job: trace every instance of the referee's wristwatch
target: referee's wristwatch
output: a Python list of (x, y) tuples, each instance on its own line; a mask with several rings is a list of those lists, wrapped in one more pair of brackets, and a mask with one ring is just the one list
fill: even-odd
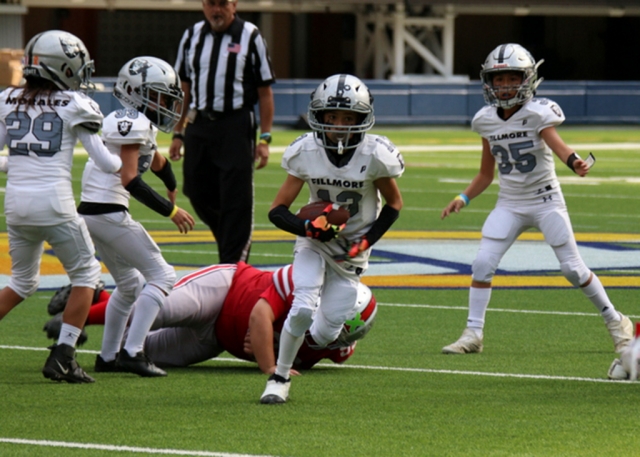
[(272, 140), (272, 136), (271, 133), (267, 132), (263, 133), (262, 133), (259, 138), (259, 143), (262, 144), (268, 145), (270, 144)]

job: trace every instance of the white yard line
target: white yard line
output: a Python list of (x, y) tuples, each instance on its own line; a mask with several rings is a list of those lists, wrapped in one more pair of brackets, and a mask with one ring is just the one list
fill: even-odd
[(118, 452), (126, 452), (160, 455), (196, 456), (211, 457), (274, 457), (262, 455), (227, 453), (203, 451), (194, 451), (174, 449), (163, 449), (113, 445), (89, 443), (82, 443), (42, 440), (36, 440), (0, 437), (0, 443), (9, 443), (13, 444), (45, 447), (66, 448), (100, 450)]
[[(463, 151), (481, 151), (480, 143), (477, 144), (469, 145), (470, 144), (458, 145), (406, 145), (398, 146), (403, 154), (417, 152), (440, 152)], [(571, 144), (571, 147), (578, 150), (590, 150), (594, 151), (601, 150), (638, 150), (640, 153), (640, 143), (586, 143), (582, 144), (579, 143), (575, 144)], [(287, 148), (284, 146), (270, 146), (270, 153), (281, 154)], [(77, 146), (74, 150), (74, 154), (79, 155), (87, 155), (86, 149)], [(168, 154), (168, 147), (159, 147), (158, 150), (164, 154)]]

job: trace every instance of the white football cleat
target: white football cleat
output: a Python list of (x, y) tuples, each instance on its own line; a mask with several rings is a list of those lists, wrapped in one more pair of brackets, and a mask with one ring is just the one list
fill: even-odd
[(622, 357), (622, 361), (627, 363), (626, 367), (629, 374), (629, 379), (634, 380), (638, 380), (638, 366), (640, 355), (640, 339), (636, 338), (633, 344), (625, 350)]
[(475, 331), (467, 327), (463, 332), (461, 336), (456, 342), (442, 348), (442, 353), (447, 354), (481, 353), (483, 349), (483, 337), (478, 335)]
[(605, 324), (613, 340), (616, 353), (622, 353), (625, 348), (629, 345), (634, 338), (633, 324), (628, 317), (619, 312), (620, 320), (618, 321), (612, 321)]
[(609, 368), (607, 375), (608, 378), (614, 380), (625, 380), (629, 379), (629, 374), (624, 368), (620, 359), (615, 359)]
[(280, 404), (284, 403), (288, 400), (291, 381), (290, 379), (285, 379), (275, 373), (269, 377), (265, 390), (260, 399), (260, 404)]

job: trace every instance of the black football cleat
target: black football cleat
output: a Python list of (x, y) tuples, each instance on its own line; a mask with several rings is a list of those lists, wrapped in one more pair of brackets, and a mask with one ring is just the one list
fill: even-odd
[[(44, 326), (42, 330), (46, 332), (48, 338), (52, 339), (56, 341), (59, 339), (61, 329), (63, 321), (62, 322), (63, 313), (59, 313), (48, 321)], [(78, 347), (82, 345), (87, 341), (88, 337), (86, 332), (83, 328), (78, 338), (77, 343)]]
[(77, 363), (75, 356), (75, 348), (64, 344), (50, 346), (51, 352), (45, 363), (45, 365), (42, 371), (44, 377), (58, 382), (63, 381), (70, 383), (92, 383), (96, 381), (86, 373)]
[(69, 284), (64, 286), (57, 290), (48, 304), (47, 309), (49, 315), (54, 316), (64, 311), (71, 292), (71, 284)]
[(120, 372), (124, 371), (118, 366), (116, 358), (112, 361), (107, 362), (98, 354), (95, 361), (94, 370), (96, 372)]
[(168, 375), (165, 371), (159, 368), (148, 358), (144, 352), (138, 352), (135, 357), (131, 357), (125, 349), (122, 349), (118, 355), (116, 364), (120, 369), (121, 371), (133, 373), (143, 377), (160, 377)]

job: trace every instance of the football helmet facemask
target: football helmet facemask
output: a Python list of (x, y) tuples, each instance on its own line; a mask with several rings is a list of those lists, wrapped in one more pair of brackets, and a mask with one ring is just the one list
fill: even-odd
[(81, 90), (85, 92), (93, 91), (95, 87), (90, 79), (94, 69), (94, 64), (84, 43), (76, 36), (65, 31), (53, 30), (41, 33), (35, 36), (27, 43), (22, 63), (23, 75), (26, 78), (30, 76), (45, 79), (51, 81), (59, 88), (63, 90)]
[[(543, 78), (538, 79), (537, 70), (544, 60), (536, 62), (530, 53), (523, 47), (518, 44), (509, 43), (498, 46), (490, 53), (482, 66), (480, 77), (482, 81), (484, 100), (490, 105), (508, 109), (525, 103), (533, 97), (538, 86), (542, 82)], [(493, 85), (493, 77), (497, 72), (522, 72), (522, 84), (511, 89), (517, 91), (515, 96), (505, 100), (500, 98), (497, 89)]]
[(160, 130), (164, 132), (171, 132), (179, 120), (182, 112), (183, 94), (179, 77), (171, 65), (159, 58), (144, 56), (134, 58), (129, 61), (120, 69), (114, 90), (114, 95), (123, 106), (134, 109), (142, 113)]
[[(357, 147), (363, 139), (363, 134), (372, 128), (375, 122), (373, 104), (373, 98), (368, 88), (361, 80), (354, 76), (346, 74), (336, 74), (323, 81), (311, 95), (311, 101), (308, 108), (308, 122), (315, 135), (316, 142), (328, 150), (343, 154), (344, 150)], [(338, 126), (326, 123), (324, 117), (324, 112), (334, 110), (350, 111), (356, 113), (359, 121), (354, 126)], [(337, 144), (327, 137), (327, 133), (337, 134), (345, 140), (339, 140)]]

